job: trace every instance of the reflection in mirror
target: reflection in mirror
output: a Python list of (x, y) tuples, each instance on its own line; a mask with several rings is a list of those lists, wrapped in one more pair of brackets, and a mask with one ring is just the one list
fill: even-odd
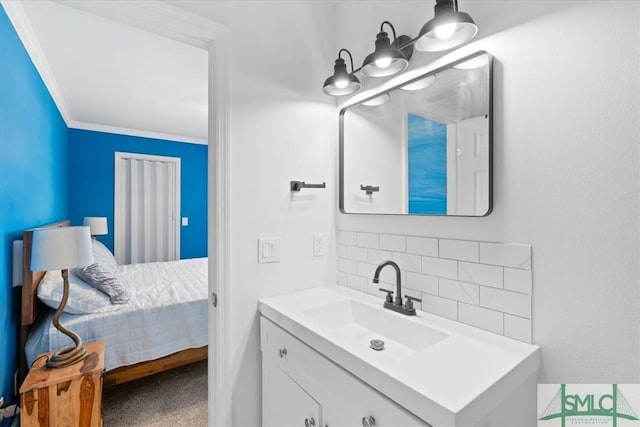
[[(491, 93), (492, 63), (490, 55), (485, 52), (479, 52), (466, 58), (418, 77), (400, 86), (343, 109), (341, 113), (341, 191), (340, 208), (345, 213), (405, 214), (471, 216), (487, 216), (491, 210)], [(376, 186), (378, 191), (365, 191)]]

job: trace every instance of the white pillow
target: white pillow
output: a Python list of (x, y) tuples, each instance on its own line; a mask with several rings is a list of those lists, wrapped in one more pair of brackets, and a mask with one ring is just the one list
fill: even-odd
[(116, 269), (118, 265), (117, 261), (112, 253), (109, 249), (96, 239), (92, 239), (92, 250), (94, 257), (94, 263), (102, 264), (108, 266), (109, 268)]
[[(76, 276), (69, 274), (69, 297), (64, 312), (71, 314), (99, 313), (117, 310), (121, 306), (112, 304), (108, 296), (90, 285), (86, 283)], [(63, 296), (63, 280), (60, 270), (56, 270), (47, 272), (39, 284), (37, 292), (38, 298), (48, 306), (57, 311)]]

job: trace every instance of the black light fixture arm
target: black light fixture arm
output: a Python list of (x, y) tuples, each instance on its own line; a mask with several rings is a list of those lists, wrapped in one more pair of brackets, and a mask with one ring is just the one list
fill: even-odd
[(343, 51), (347, 53), (349, 55), (351, 66), (351, 73), (353, 73), (355, 72), (353, 62), (353, 58), (351, 52), (345, 48), (343, 48), (339, 50), (338, 57), (342, 59), (341, 55)]
[(384, 25), (386, 24), (391, 28), (393, 36), (393, 40), (396, 40), (397, 36), (396, 37), (396, 32), (394, 26), (388, 21), (383, 21), (380, 26), (380, 31), (383, 32), (384, 30)]

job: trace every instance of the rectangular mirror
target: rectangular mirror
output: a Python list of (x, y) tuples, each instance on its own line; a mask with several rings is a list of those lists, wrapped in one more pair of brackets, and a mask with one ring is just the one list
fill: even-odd
[(487, 216), (492, 210), (492, 58), (487, 52), (479, 52), (419, 76), (401, 85), (342, 109), (340, 113), (340, 208), (343, 213), (469, 216)]

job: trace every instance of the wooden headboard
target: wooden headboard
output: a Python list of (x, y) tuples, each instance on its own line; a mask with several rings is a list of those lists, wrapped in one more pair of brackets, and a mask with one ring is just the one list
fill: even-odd
[[(46, 272), (32, 272), (30, 269), (32, 249), (33, 233), (34, 229), (23, 231), (23, 252), (22, 275), (23, 279), (22, 284), (21, 313), (20, 342), (20, 373), (22, 380), (26, 375), (27, 369), (24, 348), (30, 331), (42, 308), (42, 304), (37, 297), (37, 288), (41, 280)], [(67, 220), (42, 226), (37, 228), (55, 228), (69, 226), (71, 222)]]

